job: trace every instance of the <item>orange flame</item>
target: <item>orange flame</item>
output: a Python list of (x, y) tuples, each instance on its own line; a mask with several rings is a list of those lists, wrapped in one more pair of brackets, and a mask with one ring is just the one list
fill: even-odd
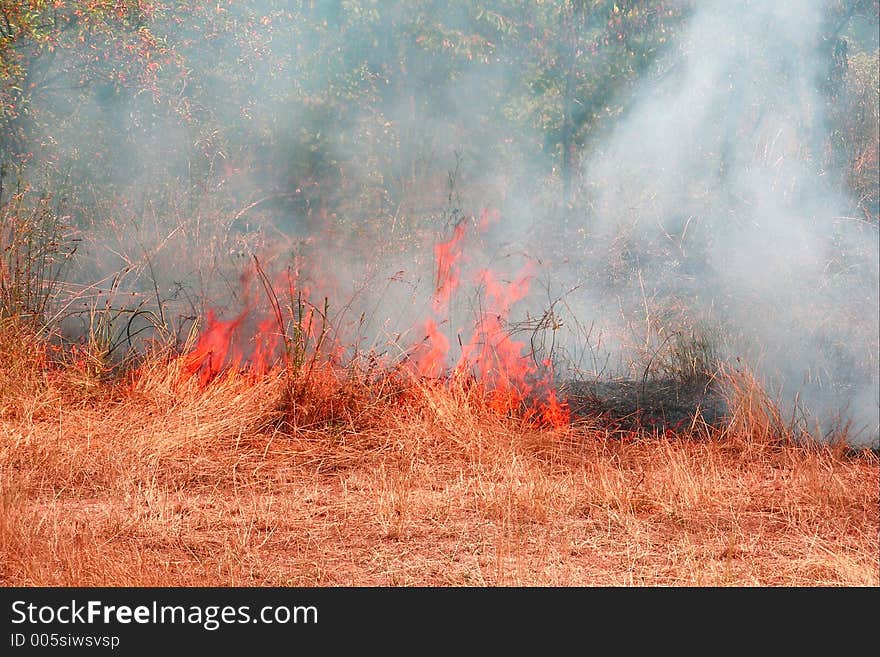
[(512, 305), (522, 299), (528, 292), (531, 267), (528, 263), (516, 279), (507, 285), (497, 281), (493, 273), (486, 269), (479, 271), (476, 278), (485, 287), (487, 307), (477, 320), (471, 340), (464, 347), (457, 368), (471, 371), (486, 385), (490, 395), (489, 404), (492, 409), (503, 414), (513, 411), (519, 407), (530, 390), (527, 378), (534, 372), (529, 359), (523, 356), (524, 343), (512, 339), (504, 330), (503, 324), (509, 316)]
[(478, 230), (482, 233), (487, 232), (491, 227), (493, 225), (499, 222), (501, 216), (499, 210), (492, 208), (484, 208), (481, 213), (478, 225)]
[[(246, 272), (242, 277), (246, 310), (230, 321), (219, 320), (213, 310), (208, 311), (204, 328), (194, 349), (183, 357), (183, 372), (190, 376), (198, 374), (200, 383), (206, 385), (225, 368), (238, 369), (245, 360), (240, 345), (243, 332), (253, 328), (246, 368), (254, 376), (264, 375), (277, 366), (284, 353), (280, 348), (283, 336), (286, 346), (291, 338), (285, 334), (284, 316), (287, 312), (299, 325), (295, 335), (314, 351), (322, 351), (319, 369), (340, 365), (346, 351), (338, 335), (331, 338), (324, 333), (323, 315), (308, 303), (309, 289), (298, 284), (301, 262), (298, 258), (285, 279), (271, 283), (257, 263), (258, 278)], [(506, 282), (490, 269), (480, 269), (471, 280), (482, 288), (485, 306), (476, 318), (468, 341), (463, 346), (455, 370), (472, 376), (485, 392), (488, 407), (499, 414), (523, 413), (525, 417), (546, 426), (563, 427), (569, 423), (570, 412), (566, 402), (558, 399), (553, 383), (553, 371), (551, 362), (536, 363), (525, 342), (514, 339), (506, 328), (513, 306), (528, 295), (534, 264), (528, 261), (512, 280)], [(453, 295), (461, 283), (463, 247), (467, 224), (463, 221), (457, 224), (450, 239), (434, 245), (436, 277), (432, 303), (432, 316), (422, 322), (424, 337), (410, 353), (410, 366), (417, 375), (441, 380), (448, 374), (450, 341), (441, 329)], [(256, 278), (264, 285), (269, 306), (254, 318), (247, 287)], [(483, 232), (500, 219), (498, 210), (486, 208), (475, 226)], [(284, 290), (289, 305), (285, 306), (274, 294), (275, 289)]]
[(465, 233), (466, 223), (462, 221), (455, 226), (453, 235), (450, 240), (436, 244), (434, 248), (435, 260), (437, 264), (437, 272), (433, 305), (434, 313), (441, 314), (447, 309), (453, 293), (459, 285), (460, 275), (459, 261), (462, 254), (462, 243)]
[(184, 357), (183, 370), (189, 375), (199, 374), (200, 383), (204, 385), (218, 374), (222, 370), (232, 347), (232, 359), (240, 362), (240, 354), (237, 349), (233, 348), (233, 335), (248, 314), (247, 310), (233, 320), (225, 321), (217, 320), (214, 310), (210, 309), (207, 312), (206, 324), (194, 349)]
[(267, 373), (271, 369), (273, 359), (281, 337), (278, 328), (275, 318), (268, 317), (258, 323), (257, 333), (254, 339), (255, 343), (254, 351), (250, 359), (251, 369), (253, 373), (258, 375)]
[(425, 322), (425, 341), (420, 344), (413, 357), (416, 372), (421, 376), (432, 378), (439, 378), (444, 374), (446, 361), (449, 349), (449, 342), (446, 336), (442, 333), (434, 320), (430, 319)]
[(553, 365), (549, 359), (545, 359), (542, 363), (545, 369), (545, 376), (537, 383), (544, 400), (539, 404), (540, 420), (542, 424), (555, 428), (561, 428), (569, 425), (571, 418), (571, 412), (567, 401), (558, 401), (556, 389), (553, 385)]

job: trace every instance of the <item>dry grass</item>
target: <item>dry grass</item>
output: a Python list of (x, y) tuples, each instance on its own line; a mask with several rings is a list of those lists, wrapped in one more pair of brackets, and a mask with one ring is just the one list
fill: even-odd
[(255, 381), (239, 375), (223, 376), (205, 388), (181, 382), (175, 361), (156, 357), (128, 381), (101, 381), (90, 368), (30, 366), (6, 333), (0, 350), (0, 581), (4, 586), (133, 585), (327, 586), (348, 585), (615, 585), (878, 586), (878, 459), (870, 452), (853, 454), (840, 447), (803, 446), (780, 433), (771, 408), (742, 380), (731, 424), (719, 430), (693, 427), (687, 436), (620, 436), (586, 422), (563, 430), (538, 429), (518, 419), (495, 416), (463, 381), (445, 385), (328, 378), (308, 394), (290, 397), (289, 384), (280, 372)]

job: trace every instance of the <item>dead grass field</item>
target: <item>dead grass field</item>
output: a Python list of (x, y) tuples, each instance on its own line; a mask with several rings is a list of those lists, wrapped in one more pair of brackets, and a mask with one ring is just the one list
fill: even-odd
[(255, 381), (243, 376), (224, 376), (203, 389), (194, 382), (179, 383), (180, 366), (159, 358), (126, 382), (101, 382), (87, 367), (43, 368), (20, 364), (7, 341), (0, 368), (0, 584), (7, 586), (341, 586), (671, 585), (676, 586), (880, 586), (878, 555), (878, 460), (875, 454), (836, 447), (799, 446), (774, 434), (767, 417), (742, 396), (728, 427), (660, 438), (620, 434), (586, 423), (558, 430), (536, 428), (521, 420), (496, 416), (465, 386), (413, 382), (403, 389), (386, 380), (353, 383), (328, 372), (304, 394), (292, 398), (280, 372)]

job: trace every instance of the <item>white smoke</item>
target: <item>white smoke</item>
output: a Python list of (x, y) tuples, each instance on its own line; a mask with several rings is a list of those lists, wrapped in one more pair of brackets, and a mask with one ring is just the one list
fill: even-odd
[[(819, 86), (825, 61), (820, 57), (822, 4), (815, 0), (769, 3), (737, 0), (699, 3), (677, 51), (660, 65), (656, 77), (642, 92), (608, 142), (584, 166), (585, 179), (594, 183), (594, 213), (583, 224), (593, 254), (625, 236), (628, 261), (638, 273), (613, 291), (641, 309), (647, 299), (684, 303), (689, 316), (721, 328), (723, 354), (732, 361), (740, 360), (756, 370), (779, 401), (791, 408), (796, 399), (812, 428), (821, 434), (851, 420), (851, 434), (858, 443), (876, 441), (880, 424), (880, 386), (878, 382), (879, 258), (877, 228), (845, 215), (852, 203), (833, 188), (819, 162), (827, 128)], [(608, 267), (611, 255), (593, 256), (593, 267)]]

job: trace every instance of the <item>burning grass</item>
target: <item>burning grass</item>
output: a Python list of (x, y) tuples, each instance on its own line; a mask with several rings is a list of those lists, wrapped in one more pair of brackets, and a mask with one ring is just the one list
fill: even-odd
[(560, 427), (541, 426), (527, 413), (498, 413), (485, 389), (463, 375), (443, 381), (398, 370), (382, 371), (326, 364), (292, 378), (282, 367), (259, 374), (228, 368), (205, 383), (185, 374), (186, 360), (158, 351), (127, 376), (104, 379), (72, 362), (53, 364), (30, 357), (38, 340), (19, 351), (4, 329), (0, 384), (0, 580), (5, 585), (433, 585), (762, 585), (878, 586), (878, 459), (872, 452), (801, 443), (781, 431), (765, 398), (741, 378), (726, 425), (698, 424), (661, 436), (608, 426), (589, 416)]
[[(0, 581), (5, 585), (306, 585), (776, 585), (878, 586), (878, 461), (876, 453), (804, 442), (749, 375), (718, 373), (711, 392), (688, 371), (687, 385), (701, 388), (695, 404), (687, 387), (648, 380), (579, 393), (570, 386), (558, 388), (549, 359), (542, 362), (505, 328), (511, 308), (528, 290), (531, 264), (505, 277), (484, 268), (462, 266), (466, 225), (459, 223), (450, 239), (435, 248), (436, 279), (429, 311), (410, 346), (368, 353), (346, 347), (343, 335), (295, 269), (270, 276), (257, 259), (242, 278), (242, 309), (226, 319), (210, 310), (183, 347), (154, 345), (147, 354), (113, 368), (98, 342), (61, 350), (38, 325), (10, 315), (0, 325)], [(466, 278), (481, 287), (484, 303), (462, 342), (458, 362), (450, 361), (449, 306), (453, 293)]]

